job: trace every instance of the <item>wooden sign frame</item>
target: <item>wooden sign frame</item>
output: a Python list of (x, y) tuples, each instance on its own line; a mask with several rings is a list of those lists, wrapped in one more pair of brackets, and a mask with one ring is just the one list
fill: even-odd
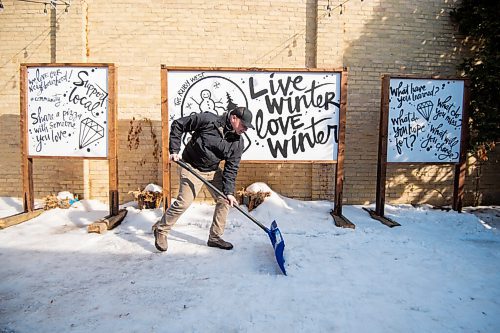
[[(431, 165), (455, 165), (454, 171), (453, 200), (452, 209), (461, 212), (464, 192), (466, 165), (466, 158), (468, 139), (468, 115), (470, 80), (462, 78), (440, 77), (424, 77), (412, 75), (392, 75), (386, 74), (382, 76), (379, 134), (377, 174), (376, 197), (376, 206), (375, 211), (367, 209), (372, 218), (376, 219), (390, 227), (399, 226), (400, 224), (384, 216), (385, 197), (386, 185), (386, 176), (387, 164), (404, 165), (412, 164)], [(387, 162), (388, 135), (389, 109), (389, 88), (391, 79), (412, 79), (435, 80), (443, 80), (464, 81), (464, 87), (462, 105), (462, 116), (459, 159), (457, 163), (447, 162)]]
[[(23, 184), (23, 204), (25, 213), (34, 212), (33, 167), (33, 160), (39, 158), (64, 159), (85, 159), (108, 160), (109, 164), (109, 206), (110, 216), (115, 216), (119, 214), (118, 169), (117, 122), (117, 76), (114, 64), (106, 63), (30, 63), (30, 64), (20, 64), (20, 115), (21, 119), (20, 123), (21, 141), (21, 165)], [(29, 67), (106, 67), (108, 70), (107, 74), (108, 92), (108, 107), (107, 124), (108, 134), (107, 157), (95, 157), (43, 156), (33, 156), (29, 155), (28, 141), (28, 91), (27, 87), (28, 71)]]
[(340, 93), (339, 130), (337, 157), (337, 161), (318, 161), (310, 160), (306, 161), (278, 160), (245, 160), (241, 163), (305, 163), (309, 164), (320, 163), (329, 163), (336, 164), (335, 179), (334, 208), (331, 213), (337, 226), (353, 228), (355, 226), (342, 215), (342, 204), (344, 173), (345, 133), (347, 101), (347, 72), (345, 68), (339, 69), (318, 69), (274, 68), (246, 68), (224, 67), (170, 67), (162, 64), (161, 69), (161, 91), (162, 147), (163, 187), (165, 190), (163, 200), (164, 210), (168, 208), (172, 199), (171, 182), (171, 164), (169, 160), (169, 121), (168, 98), (168, 71), (224, 71), (278, 72), (330, 72), (328, 73), (336, 72), (340, 73)]

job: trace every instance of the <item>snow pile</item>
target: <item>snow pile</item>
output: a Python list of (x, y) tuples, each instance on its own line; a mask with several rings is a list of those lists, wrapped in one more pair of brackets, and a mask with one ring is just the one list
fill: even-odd
[(66, 191), (62, 191), (57, 194), (57, 199), (62, 200), (68, 199), (69, 200), (74, 200), (74, 195), (70, 192)]
[(158, 185), (150, 183), (145, 187), (144, 191), (151, 192), (157, 192), (162, 193), (163, 191), (162, 187)]

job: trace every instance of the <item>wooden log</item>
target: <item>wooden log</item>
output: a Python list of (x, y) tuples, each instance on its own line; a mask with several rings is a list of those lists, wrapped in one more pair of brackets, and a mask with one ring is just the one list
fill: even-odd
[(355, 225), (344, 216), (342, 215), (337, 215), (334, 210), (331, 210), (330, 214), (333, 218), (336, 226), (338, 227), (355, 229)]
[(101, 222), (97, 221), (89, 225), (87, 228), (88, 233), (97, 233), (101, 234), (107, 231), (107, 225), (105, 222)]
[(371, 218), (377, 220), (383, 224), (389, 227), (401, 226), (400, 224), (386, 217), (382, 216), (380, 216), (373, 210), (363, 207), (363, 209), (369, 213)]
[(126, 216), (128, 211), (125, 209), (118, 210), (118, 214), (113, 216), (109, 215), (99, 220), (94, 222), (87, 227), (88, 233), (97, 233), (101, 234), (107, 231), (112, 229), (120, 224)]
[(3, 229), (11, 226), (16, 225), (34, 218), (35, 218), (45, 211), (42, 209), (36, 209), (36, 210), (29, 212), (25, 212), (3, 218), (0, 218), (0, 229)]

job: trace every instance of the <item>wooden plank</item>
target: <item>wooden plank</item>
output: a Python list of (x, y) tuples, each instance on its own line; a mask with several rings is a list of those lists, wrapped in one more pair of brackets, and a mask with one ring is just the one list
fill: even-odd
[(114, 228), (120, 224), (126, 216), (128, 211), (125, 209), (120, 209), (116, 215), (109, 215), (99, 220), (94, 222), (87, 227), (87, 231), (90, 233), (99, 233), (101, 234), (105, 232)]
[(105, 233), (108, 229), (107, 228), (107, 224), (104, 222), (100, 222), (96, 221), (89, 225), (87, 228), (88, 233), (97, 233), (101, 234)]
[(383, 224), (389, 227), (401, 226), (400, 224), (386, 217), (382, 216), (380, 216), (373, 210), (363, 207), (363, 209), (369, 213), (371, 218), (377, 220)]
[(389, 77), (396, 79), (419, 79), (426, 80), (430, 79), (435, 80), (448, 80), (459, 81), (464, 79), (460, 77), (444, 75), (445, 76), (437, 75), (433, 75), (429, 76), (420, 74), (393, 74)]
[(336, 160), (241, 160), (241, 163), (264, 164), (336, 164), (339, 162)]
[(108, 160), (108, 157), (91, 157), (91, 158), (83, 156), (51, 156), (47, 155), (41, 156), (32, 155), (28, 155), (29, 158), (38, 159), (50, 159), (69, 160), (83, 160), (87, 159), (98, 160)]
[(346, 68), (267, 68), (245, 67), (200, 67), (178, 66), (170, 66), (162, 65), (161, 68), (166, 70), (177, 71), (241, 71), (264, 72), (342, 72)]
[(466, 164), (469, 136), (469, 112), (468, 108), (470, 101), (470, 80), (464, 80), (464, 94), (462, 108), (461, 141), (459, 163), (455, 166), (453, 192), (453, 198), (452, 209), (458, 212), (461, 212), (463, 204), (463, 200), (465, 184), (465, 180), (467, 168)]
[(399, 166), (401, 167), (417, 165), (420, 166), (425, 166), (430, 164), (434, 165), (445, 166), (450, 165), (454, 165), (457, 163), (451, 162), (417, 162), (411, 161), (413, 162), (390, 162), (391, 166)]
[(24, 212), (33, 212), (34, 208), (34, 196), (33, 173), (33, 160), (28, 157), (28, 129), (27, 108), (28, 104), (27, 89), (27, 69), (25, 66), (21, 66), (20, 73), (20, 122), (21, 154), (21, 168), (23, 188), (23, 200)]
[(7, 217), (3, 218), (0, 218), (0, 229), (4, 229), (11, 226), (16, 225), (34, 218), (38, 216), (45, 211), (42, 209), (37, 209), (35, 210), (21, 213)]
[(22, 63), (21, 66), (26, 67), (106, 67), (113, 66), (113, 64), (111, 63)]
[(339, 136), (337, 158), (337, 165), (335, 169), (335, 176), (336, 180), (335, 189), (335, 197), (334, 212), (335, 216), (342, 216), (343, 187), (344, 179), (344, 167), (345, 145), (346, 114), (347, 108), (347, 72), (343, 70), (341, 78), (341, 95), (340, 100), (339, 129)]
[(355, 229), (355, 225), (348, 219), (345, 216), (341, 215), (336, 215), (333, 209), (330, 213), (331, 216), (333, 217), (335, 225), (338, 227)]
[(171, 193), (171, 183), (170, 179), (171, 171), (171, 167), (169, 161), (169, 138), (168, 103), (168, 71), (166, 67), (162, 66), (161, 75), (161, 108), (162, 130), (162, 160), (163, 182), (163, 208), (164, 212), (169, 206), (171, 201), (172, 194)]
[(114, 65), (109, 65), (108, 70), (108, 116), (108, 162), (109, 166), (108, 170), (109, 174), (109, 207), (110, 215), (114, 216), (118, 214), (119, 206), (118, 177), (118, 163), (117, 124), (117, 77)]
[(384, 217), (385, 195), (386, 181), (387, 159), (387, 140), (388, 124), (389, 102), (389, 94), (390, 76), (384, 75), (382, 78), (380, 114), (379, 125), (379, 140), (378, 151), (377, 174), (376, 197), (376, 212), (379, 217)]

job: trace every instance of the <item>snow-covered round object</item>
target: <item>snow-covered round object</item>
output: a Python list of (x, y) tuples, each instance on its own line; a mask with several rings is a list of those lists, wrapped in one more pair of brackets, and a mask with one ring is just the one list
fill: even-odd
[(152, 184), (148, 184), (145, 188), (144, 191), (153, 192), (157, 192), (162, 193), (163, 191), (161, 186), (154, 184), (150, 183)]
[(74, 199), (74, 195), (70, 192), (66, 191), (62, 191), (57, 194), (57, 199), (62, 200), (69, 199), (67, 200), (72, 200)]
[(261, 182), (257, 182), (248, 186), (246, 189), (247, 192), (252, 192), (256, 193), (260, 191), (261, 192), (271, 192), (272, 194), (273, 190), (265, 183)]

